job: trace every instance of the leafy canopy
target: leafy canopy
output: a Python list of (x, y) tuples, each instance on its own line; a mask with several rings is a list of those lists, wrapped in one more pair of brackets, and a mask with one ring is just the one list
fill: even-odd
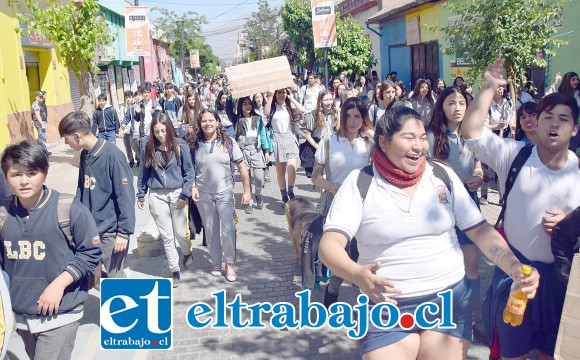
[(24, 15), (19, 15), (20, 21), (26, 23), (29, 31), (44, 33), (47, 39), (54, 43), (66, 65), (71, 69), (79, 79), (86, 73), (93, 73), (97, 71), (97, 49), (100, 44), (110, 44), (114, 40), (104, 17), (100, 12), (99, 4), (94, 0), (85, 0), (81, 2), (75, 2), (71, 0), (62, 3), (52, 0), (45, 7), (40, 8), (38, 0), (26, 0), (25, 2), (30, 11), (31, 17)]
[[(472, 63), (469, 76), (473, 79), (484, 73), (486, 66), (491, 63), (497, 58), (504, 58), (509, 77), (519, 85), (526, 84), (526, 73), (530, 66), (535, 65), (543, 68), (548, 66), (544, 56), (555, 56), (557, 48), (568, 43), (554, 37), (557, 31), (554, 25), (561, 18), (563, 6), (569, 0), (528, 0), (524, 1), (502, 0), (454, 0), (443, 4), (454, 14), (458, 14), (457, 21), (450, 21), (449, 25), (441, 28), (451, 46), (442, 50), (446, 54), (454, 54), (463, 58), (466, 63)], [(434, 29), (438, 26), (428, 26), (428, 28)]]
[(249, 56), (251, 60), (258, 60), (275, 56), (277, 55), (277, 32), (279, 11), (270, 7), (267, 0), (258, 0), (258, 11), (252, 13), (251, 17), (246, 22), (243, 30), (246, 34), (247, 38), (247, 47), (249, 50)]

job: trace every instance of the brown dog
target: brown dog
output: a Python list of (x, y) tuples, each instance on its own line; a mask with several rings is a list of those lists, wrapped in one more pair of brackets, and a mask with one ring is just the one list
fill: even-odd
[(320, 214), (316, 206), (312, 201), (305, 198), (297, 197), (288, 201), (285, 207), (286, 218), (288, 225), (288, 229), (292, 239), (293, 246), (297, 260), (301, 261), (302, 251), (302, 234)]

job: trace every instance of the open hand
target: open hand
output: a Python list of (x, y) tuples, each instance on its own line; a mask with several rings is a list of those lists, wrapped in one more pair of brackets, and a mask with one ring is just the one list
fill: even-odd
[(387, 297), (382, 293), (401, 293), (400, 289), (395, 288), (394, 284), (390, 281), (377, 275), (376, 272), (380, 269), (381, 265), (378, 260), (375, 264), (360, 266), (360, 270), (356, 276), (356, 283), (362, 292), (369, 296), (370, 300), (377, 304), (379, 303), (386, 302), (394, 304), (397, 304), (396, 300)]
[(486, 85), (489, 85), (497, 89), (498, 87), (507, 85), (509, 82), (506, 71), (504, 67), (505, 59), (497, 59), (494, 63), (488, 65), (484, 75), (484, 80)]

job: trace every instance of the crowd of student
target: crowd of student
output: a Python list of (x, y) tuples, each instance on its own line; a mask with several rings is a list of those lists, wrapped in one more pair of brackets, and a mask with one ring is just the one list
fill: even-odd
[[(178, 88), (169, 82), (161, 89), (148, 83), (135, 92), (127, 91), (119, 110), (108, 104), (106, 95), (100, 95), (92, 120), (83, 112), (71, 112), (60, 121), (59, 132), (68, 146), (81, 153), (76, 197), (70, 209), (70, 230), (75, 243), (71, 247), (55, 214), (64, 207), (59, 193), (44, 186), (49, 164), (47, 147), (30, 142), (9, 146), (2, 155), (1, 165), (13, 196), (4, 196), (7, 213), (2, 230), (2, 266), (7, 275), (18, 329), (30, 358), (70, 358), (87, 294), (88, 281), (95, 268), (103, 270), (103, 277), (123, 277), (129, 238), (135, 231), (135, 209), (144, 210), (146, 201), (161, 236), (174, 285), (178, 287), (181, 272), (193, 267), (189, 215), (196, 208), (204, 225), (213, 276), (224, 275), (229, 282), (238, 279), (234, 265), (236, 252), (234, 174), (239, 172), (243, 190), (241, 203), (246, 213), (263, 209), (262, 189), (269, 180), (269, 166), (274, 165), (282, 206), (295, 196), (294, 188), (299, 162), (314, 185), (321, 189), (320, 211), (326, 218), (319, 256), (333, 273), (325, 292), (324, 306), (336, 303), (343, 278), (357, 285), (372, 301), (372, 305), (387, 301), (398, 305), (402, 311), (413, 312), (421, 303), (440, 301), (436, 293), (452, 288), (454, 329), (371, 329), (360, 345), (365, 358), (415, 358), (436, 352), (442, 358), (465, 358), (476, 325), (484, 318), (489, 339), (503, 358), (523, 358), (535, 347), (546, 358), (552, 357), (565, 290), (550, 247), (550, 235), (564, 217), (580, 205), (578, 157), (572, 152), (578, 130), (579, 105), (578, 76), (565, 75), (559, 91), (542, 98), (538, 104), (518, 92), (517, 113), (505, 95), (505, 73), (500, 60), (487, 68), (484, 84), (475, 98), (460, 77), (449, 87), (439, 78), (433, 90), (429, 80), (419, 78), (411, 94), (393, 72), (381, 83), (375, 74), (359, 76), (354, 86), (344, 75), (334, 77), (328, 90), (318, 75), (308, 74), (305, 85), (296, 79), (296, 88), (275, 89), (234, 100), (224, 77)], [(503, 228), (508, 242), (483, 218), (478, 205), (487, 203), (485, 184), (496, 175), (502, 197)], [(522, 327), (504, 325), (501, 315), (513, 279), (531, 299)], [(496, 265), (488, 306), (480, 309), (478, 249)], [(531, 150), (516, 168), (522, 174), (506, 183), (523, 148)], [(532, 264), (533, 275), (524, 277), (520, 265)], [(116, 138), (122, 136), (126, 155), (116, 145)], [(133, 187), (132, 170), (138, 168), (137, 189)]]

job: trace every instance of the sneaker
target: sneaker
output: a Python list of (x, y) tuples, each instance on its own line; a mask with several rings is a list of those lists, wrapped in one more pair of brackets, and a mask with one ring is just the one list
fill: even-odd
[(219, 264), (215, 264), (217, 265), (212, 265), (211, 272), (210, 272), (212, 276), (220, 276), (221, 274), (221, 265)]
[(172, 274), (173, 284), (173, 288), (175, 288), (179, 286), (180, 278), (180, 273), (178, 272), (173, 272)]
[(285, 205), (289, 200), (289, 196), (283, 196), (282, 199), (283, 205)]
[(236, 281), (237, 277), (236, 273), (235, 272), (233, 264), (228, 263), (227, 262), (225, 266), (226, 274), (226, 280), (232, 282)]
[(326, 287), (324, 299), (323, 303), (326, 308), (328, 309), (332, 304), (336, 303), (338, 298), (338, 294), (333, 294), (329, 293), (328, 288), (329, 287)]
[(483, 197), (481, 197), (479, 202), (481, 206), (482, 205), (488, 205), (488, 201), (487, 198)]
[(244, 211), (245, 211), (246, 214), (252, 214), (253, 212), (253, 207), (251, 204), (247, 206)]
[(135, 162), (134, 161), (130, 161), (129, 164), (130, 167), (133, 168), (135, 164)]
[(263, 204), (262, 195), (255, 195), (256, 202), (255, 207), (256, 209), (261, 210), (263, 208)]
[(190, 253), (191, 254), (184, 255), (183, 260), (183, 265), (186, 270), (188, 270), (192, 268), (193, 259), (192, 258), (192, 254)]

